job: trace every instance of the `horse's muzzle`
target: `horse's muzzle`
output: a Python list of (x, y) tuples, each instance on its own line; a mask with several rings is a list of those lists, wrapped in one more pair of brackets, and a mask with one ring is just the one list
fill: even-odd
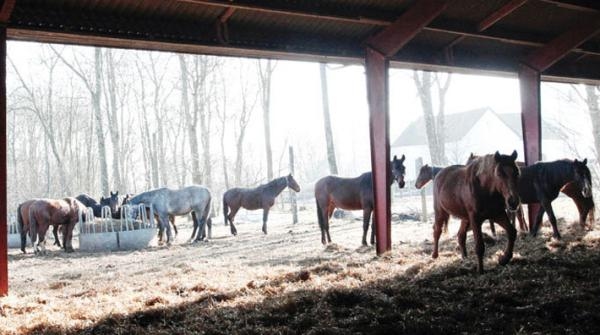
[(399, 180), (398, 183), (399, 188), (404, 188), (405, 186), (405, 181), (403, 180)]
[(512, 212), (516, 212), (518, 209), (520, 203), (519, 198), (517, 198), (512, 196), (507, 199), (507, 209)]

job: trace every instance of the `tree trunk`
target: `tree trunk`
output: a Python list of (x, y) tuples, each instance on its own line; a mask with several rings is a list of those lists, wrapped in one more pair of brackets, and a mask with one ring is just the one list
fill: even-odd
[(107, 195), (109, 194), (109, 187), (108, 170), (106, 158), (106, 152), (103, 127), (101, 105), (102, 70), (101, 49), (96, 47), (94, 50), (94, 56), (95, 84), (94, 89), (91, 93), (93, 110), (96, 122), (96, 129), (98, 145), (98, 151), (100, 166), (102, 194)]
[(263, 122), (264, 130), (265, 146), (267, 169), (267, 180), (273, 180), (273, 169), (272, 148), (271, 141), (270, 118), (270, 102), (271, 86), (272, 74), (274, 70), (274, 66), (271, 60), (267, 60), (265, 66), (263, 67), (262, 63), (259, 59), (258, 63), (261, 94), (262, 100), (261, 98), (263, 113)]
[(330, 117), (328, 95), (328, 88), (326, 68), (326, 63), (320, 63), (320, 72), (321, 86), (322, 100), (325, 134), (327, 150), (327, 154), (329, 166), (330, 173), (336, 175), (338, 174), (338, 170), (337, 165), (334, 144), (331, 124)]
[(588, 108), (592, 125), (592, 132), (594, 140), (594, 147), (596, 152), (596, 156), (600, 155), (600, 115), (599, 100), (599, 96), (597, 92), (600, 92), (600, 86), (596, 86), (586, 85), (586, 101)]
[(108, 127), (112, 145), (112, 167), (113, 187), (117, 190), (123, 189), (121, 174), (120, 159), (121, 161), (120, 138), (120, 133), (118, 123), (118, 109), (116, 87), (117, 86), (115, 72), (116, 65), (110, 48), (105, 51), (106, 61), (107, 87), (109, 104), (106, 112), (108, 121)]

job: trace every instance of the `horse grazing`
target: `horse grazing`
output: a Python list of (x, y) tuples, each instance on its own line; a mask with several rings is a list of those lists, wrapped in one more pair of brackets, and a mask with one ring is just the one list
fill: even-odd
[(536, 220), (532, 226), (531, 235), (536, 236), (545, 211), (547, 213), (553, 230), (553, 237), (557, 239), (561, 238), (557, 225), (556, 218), (551, 203), (558, 195), (561, 190), (575, 201), (580, 214), (580, 223), (584, 228), (587, 215), (591, 210), (593, 219), (593, 213), (594, 205), (592, 195), (592, 186), (591, 175), (587, 165), (587, 158), (582, 161), (564, 159), (551, 162), (538, 162), (522, 169), (521, 177), (518, 186), (522, 203), (528, 204), (535, 203), (539, 203), (541, 207), (536, 216)]
[[(23, 231), (24, 227), (29, 227), (29, 208), (33, 202), (40, 199), (32, 199), (24, 202), (18, 205), (17, 212), (17, 220), (19, 231)], [(58, 231), (59, 225), (54, 223), (53, 227), (54, 245), (61, 247), (60, 240), (58, 236)], [(21, 249), (23, 253), (25, 253), (26, 239), (26, 234), (21, 234)]]
[[(23, 219), (21, 229), (21, 250), (25, 253), (25, 243), (27, 231), (29, 232), (31, 240), (34, 245), (34, 252), (37, 253), (45, 254), (45, 237), (47, 230), (50, 225), (62, 225), (63, 231), (63, 247), (66, 252), (73, 252), (72, 241), (73, 230), (79, 219), (79, 212), (82, 211), (83, 218), (85, 219), (85, 206), (79, 201), (71, 196), (63, 199), (37, 199), (30, 203), (28, 210), (29, 218), (27, 224)], [(38, 240), (37, 245), (34, 243)]]
[(102, 208), (107, 205), (110, 209), (114, 219), (115, 215), (114, 214), (118, 212), (119, 204), (118, 191), (114, 193), (111, 190), (110, 197), (106, 197), (106, 198), (102, 196), (99, 203), (93, 198), (87, 194), (84, 193), (77, 196), (76, 195), (76, 199), (80, 201), (84, 206), (92, 208), (95, 217), (101, 217), (102, 213)]
[(277, 178), (267, 183), (254, 188), (233, 188), (226, 191), (223, 195), (223, 211), (225, 226), (230, 222), (231, 235), (237, 235), (237, 230), (234, 225), (233, 221), (236, 214), (241, 207), (251, 210), (263, 209), (263, 221), (262, 230), (264, 234), (267, 234), (267, 222), (269, 210), (273, 205), (276, 197), (287, 187), (297, 192), (300, 192), (300, 187), (292, 175), (292, 174)]
[[(366, 236), (368, 231), (370, 219), (374, 206), (373, 185), (371, 172), (367, 172), (355, 178), (343, 178), (335, 176), (327, 176), (319, 179), (315, 185), (315, 195), (317, 210), (318, 220), (322, 238), (321, 240), (324, 245), (331, 242), (329, 230), (329, 221), (336, 207), (347, 210), (363, 210), (363, 231), (362, 244), (367, 246)], [(395, 155), (391, 163), (391, 167), (393, 178), (390, 185), (396, 180), (400, 189), (405, 186), (404, 178), (405, 172), (404, 160), (406, 156), (403, 155), (399, 160)], [(371, 234), (371, 244), (375, 244), (375, 230), (373, 226)]]
[(162, 230), (166, 229), (167, 235), (167, 244), (170, 245), (172, 239), (171, 228), (169, 224), (169, 217), (173, 216), (185, 215), (192, 212), (194, 227), (191, 238), (192, 240), (199, 230), (195, 241), (200, 241), (204, 239), (205, 224), (208, 224), (210, 236), (211, 221), (207, 219), (210, 213), (211, 193), (205, 186), (193, 185), (176, 190), (168, 188), (160, 188), (140, 193), (134, 196), (129, 199), (129, 205), (134, 206), (131, 215), (134, 219), (138, 214), (136, 205), (143, 203), (152, 207), (159, 224), (159, 234), (162, 238)]
[(483, 257), (485, 248), (482, 237), (481, 226), (484, 220), (489, 219), (499, 224), (507, 232), (508, 242), (504, 253), (499, 259), (499, 264), (504, 265), (508, 263), (512, 257), (513, 250), (516, 237), (516, 230), (509, 220), (505, 209), (516, 211), (520, 204), (518, 192), (519, 169), (515, 162), (518, 153), (514, 151), (510, 156), (502, 155), (498, 152), (492, 155), (486, 155), (475, 159), (466, 166), (458, 165), (449, 166), (438, 173), (434, 181), (434, 203), (435, 217), (433, 237), (434, 243), (433, 258), (438, 258), (438, 244), (442, 229), (449, 219), (450, 215), (460, 218), (462, 222), (458, 235), (463, 257), (467, 257), (465, 247), (467, 226), (470, 224), (474, 237), (476, 253), (478, 258), (478, 272), (483, 274)]

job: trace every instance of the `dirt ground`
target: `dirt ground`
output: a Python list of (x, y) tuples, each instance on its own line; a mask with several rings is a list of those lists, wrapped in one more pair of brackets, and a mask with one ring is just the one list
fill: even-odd
[(356, 218), (334, 219), (331, 224), (332, 245), (321, 246), (314, 207), (307, 206), (299, 215), (299, 224), (291, 224), (291, 214), (275, 210), (270, 217), (268, 236), (261, 233), (260, 212), (240, 212), (237, 237), (231, 236), (221, 217), (215, 219), (212, 241), (187, 244), (191, 223), (179, 218), (180, 233), (172, 247), (154, 246), (139, 251), (66, 254), (52, 246), (47, 256), (22, 255), (16, 248), (9, 251), (10, 296), (0, 299), (0, 334), (197, 334), (290, 334), (405, 333), (418, 334), (481, 333), (595, 333), (600, 322), (600, 230), (584, 231), (575, 224), (576, 209), (569, 199), (559, 198), (554, 205), (564, 240), (552, 241), (550, 228), (546, 224), (537, 238), (519, 234), (514, 259), (506, 266), (498, 266), (497, 256), (507, 243), (501, 227), (497, 239), (491, 238), (486, 222), (486, 273), (477, 276), (471, 234), (468, 240), (469, 259), (459, 258), (455, 236), (459, 222), (451, 222), (449, 234), (442, 237), (440, 259), (431, 260), (431, 224), (405, 219), (421, 205), (415, 197), (394, 205), (392, 229), (393, 252), (377, 258), (373, 247), (361, 247), (362, 224), (359, 212), (354, 212)]

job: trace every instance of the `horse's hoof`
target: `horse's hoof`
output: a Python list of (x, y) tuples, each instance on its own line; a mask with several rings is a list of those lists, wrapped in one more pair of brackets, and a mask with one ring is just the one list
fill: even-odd
[(74, 251), (74, 249), (72, 248), (67, 248), (65, 251), (68, 253), (73, 253)]
[(438, 256), (438, 252), (434, 252), (432, 255), (433, 260), (434, 259), (437, 259), (439, 255)]
[(561, 240), (561, 235), (559, 234), (553, 234), (553, 238), (557, 240)]
[(363, 241), (362, 244), (364, 247), (367, 247), (368, 245), (366, 241)]
[(503, 266), (508, 264), (512, 257), (513, 256), (500, 256), (498, 260), (499, 265), (501, 265)]

